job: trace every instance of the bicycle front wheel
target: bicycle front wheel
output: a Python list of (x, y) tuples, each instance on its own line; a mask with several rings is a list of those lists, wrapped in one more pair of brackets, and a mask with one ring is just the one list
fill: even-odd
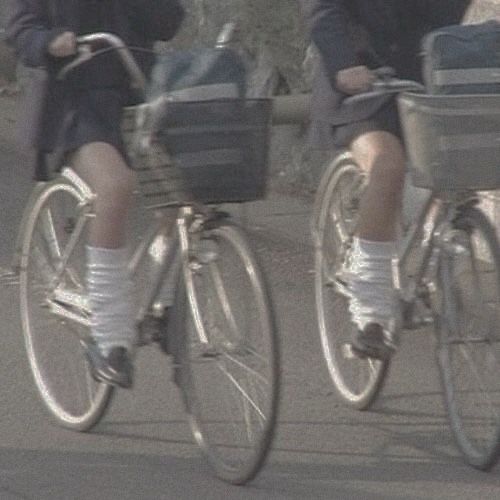
[(360, 169), (348, 153), (337, 158), (325, 173), (317, 195), (313, 225), (313, 234), (315, 246), (315, 289), (318, 324), (322, 348), (328, 371), (334, 386), (344, 402), (357, 409), (368, 409), (378, 394), (384, 381), (389, 361), (383, 362), (371, 359), (361, 359), (353, 354), (350, 345), (353, 328), (348, 309), (348, 301), (339, 284), (337, 276), (356, 226), (358, 205), (365, 185), (365, 178)]
[(217, 476), (233, 484), (241, 484), (250, 480), (258, 473), (266, 458), (274, 435), (278, 409), (280, 364), (278, 340), (272, 304), (261, 269), (241, 230), (232, 224), (221, 222), (213, 228), (204, 230), (200, 239), (192, 242), (189, 269), (184, 273), (190, 313), (187, 317), (187, 341), (182, 368), (184, 372), (182, 385), (193, 435)]
[(99, 421), (108, 406), (113, 390), (111, 386), (95, 382), (90, 375), (80, 340), (89, 335), (89, 314), (86, 310), (84, 237), (87, 218), (85, 213), (86, 201), (74, 186), (65, 182), (54, 182), (46, 186), (40, 193), (26, 222), (20, 266), (20, 303), (22, 326), (30, 366), (39, 393), (44, 404), (56, 421), (65, 427), (82, 431), (88, 430)]
[(445, 402), (453, 434), (466, 462), (479, 469), (487, 470), (497, 462), (500, 448), (500, 256), (498, 242), (494, 229), (481, 211), (475, 208), (466, 208), (456, 219), (451, 226), (442, 236), (443, 240), (439, 272), (439, 279), (442, 305), (438, 325), (438, 359), (443, 385)]

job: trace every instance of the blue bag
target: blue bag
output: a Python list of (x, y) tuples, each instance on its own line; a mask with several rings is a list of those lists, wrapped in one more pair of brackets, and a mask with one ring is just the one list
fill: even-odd
[(423, 77), (428, 93), (433, 94), (500, 94), (500, 23), (493, 20), (478, 24), (449, 26), (433, 31), (424, 38), (422, 46), (423, 50)]
[[(184, 51), (174, 51), (157, 55), (152, 71), (150, 83), (147, 92), (147, 100), (151, 101), (164, 94), (202, 87), (222, 86), (226, 89), (234, 89), (228, 97), (244, 97), (246, 90), (246, 72), (244, 62), (237, 52), (229, 48), (203, 48)], [(223, 97), (219, 95), (215, 97)]]

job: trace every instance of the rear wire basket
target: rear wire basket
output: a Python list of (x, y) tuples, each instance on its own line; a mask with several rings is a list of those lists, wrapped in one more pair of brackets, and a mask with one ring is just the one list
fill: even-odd
[(270, 137), (272, 101), (268, 99), (219, 99), (191, 102), (172, 101), (167, 103), (160, 119), (152, 130), (147, 116), (150, 111), (148, 103), (125, 109), (122, 130), (128, 155), (133, 167), (138, 174), (141, 193), (147, 204), (154, 205), (175, 202), (196, 202), (208, 204), (251, 201), (265, 197)]

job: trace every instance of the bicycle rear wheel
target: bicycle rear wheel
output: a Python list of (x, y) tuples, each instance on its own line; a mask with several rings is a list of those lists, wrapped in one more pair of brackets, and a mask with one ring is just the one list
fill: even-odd
[(351, 242), (356, 223), (359, 201), (365, 185), (365, 178), (360, 169), (348, 153), (337, 158), (325, 173), (317, 195), (313, 225), (313, 234), (315, 246), (315, 289), (317, 316), (322, 348), (328, 371), (335, 388), (342, 399), (349, 405), (360, 410), (367, 409), (372, 403), (381, 389), (388, 366), (388, 361), (383, 362), (371, 359), (361, 359), (352, 353), (350, 341), (354, 327), (350, 319), (347, 299), (337, 279), (337, 274), (340, 269), (347, 249)]
[(241, 230), (228, 222), (217, 222), (213, 228), (204, 230), (199, 241), (192, 241), (190, 268), (184, 273), (190, 313), (187, 317), (187, 343), (183, 353), (181, 384), (194, 437), (218, 478), (235, 484), (242, 484), (252, 479), (259, 471), (267, 457), (275, 430), (278, 409), (280, 364), (278, 340), (273, 309), (263, 274)]
[(478, 469), (487, 470), (496, 463), (500, 449), (500, 309), (500, 253), (497, 238), (494, 229), (480, 210), (471, 207), (464, 210), (453, 223), (453, 227), (443, 235), (444, 244), (440, 264), (439, 279), (442, 302), (438, 333), (439, 337), (438, 357), (444, 392), (444, 398), (454, 437), (466, 461)]
[(84, 235), (87, 218), (85, 211), (88, 205), (78, 190), (69, 183), (56, 181), (42, 190), (27, 220), (23, 239), (20, 272), (20, 305), (22, 326), (29, 363), (39, 393), (44, 404), (56, 421), (65, 427), (81, 431), (88, 430), (99, 421), (108, 406), (113, 390), (111, 386), (95, 382), (90, 375), (80, 340), (89, 335), (88, 320), (90, 315), (86, 312)]

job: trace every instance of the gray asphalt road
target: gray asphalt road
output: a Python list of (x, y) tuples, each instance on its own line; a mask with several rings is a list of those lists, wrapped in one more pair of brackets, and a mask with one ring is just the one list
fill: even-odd
[[(38, 401), (24, 351), (19, 319), (16, 285), (0, 289), (0, 315), (2, 330), (0, 359), (0, 500), (102, 499), (107, 500), (228, 498), (233, 499), (489, 499), (500, 498), (500, 468), (486, 474), (472, 470), (462, 463), (449, 432), (441, 400), (438, 376), (433, 357), (433, 341), (430, 332), (419, 332), (407, 335), (393, 365), (383, 394), (373, 411), (361, 413), (344, 408), (333, 392), (322, 360), (314, 316), (312, 254), (307, 242), (308, 207), (281, 197), (274, 197), (269, 204), (257, 206), (253, 226), (253, 241), (267, 269), (275, 298), (283, 347), (283, 396), (278, 433), (268, 465), (252, 484), (244, 488), (231, 487), (213, 479), (193, 444), (176, 389), (170, 381), (171, 369), (169, 360), (153, 348), (145, 348), (138, 356), (136, 390), (119, 392), (105, 420), (90, 434), (71, 433), (54, 426)], [(21, 210), (30, 188), (29, 173), (23, 169), (9, 142), (0, 139), (0, 206), (2, 221), (0, 236), (0, 265), (8, 265)]]

